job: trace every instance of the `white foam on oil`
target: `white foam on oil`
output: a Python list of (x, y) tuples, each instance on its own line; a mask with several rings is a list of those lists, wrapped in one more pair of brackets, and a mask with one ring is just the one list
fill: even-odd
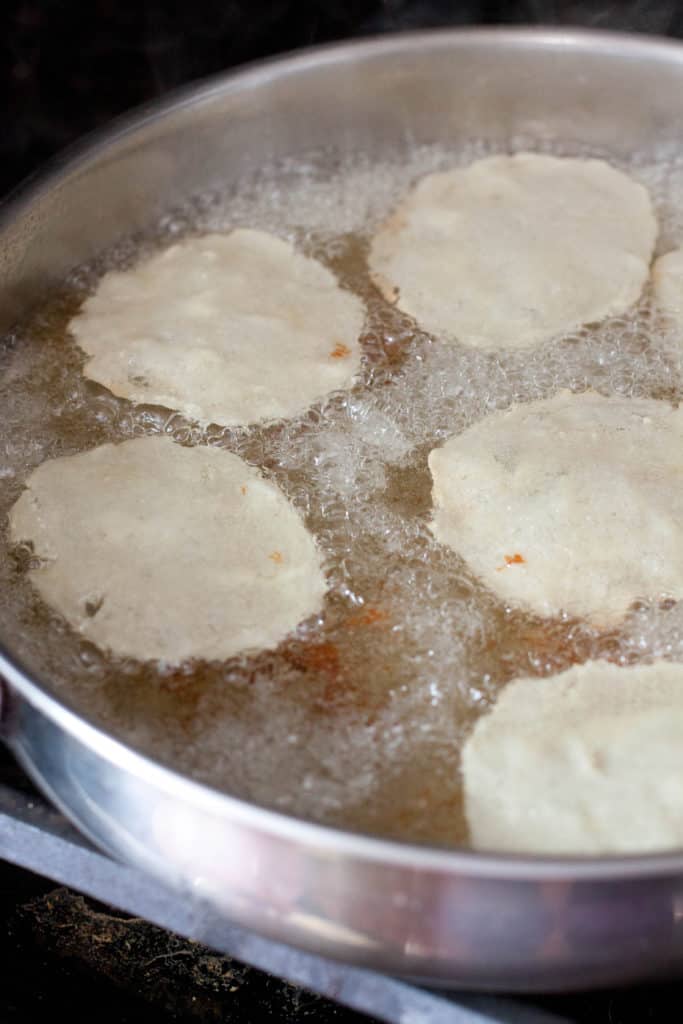
[[(425, 461), (429, 450), (494, 410), (550, 396), (561, 388), (679, 401), (681, 390), (681, 345), (652, 310), (647, 293), (633, 312), (526, 351), (484, 353), (426, 335), (371, 288), (365, 261), (370, 234), (410, 186), (424, 174), (469, 162), (490, 150), (478, 142), (454, 152), (427, 146), (379, 163), (320, 154), (264, 170), (259, 179), (189, 201), (167, 215), (146, 240), (131, 243), (73, 277), (62, 299), (53, 303), (0, 347), (0, 513), (6, 514), (31, 469), (44, 459), (141, 434), (166, 432), (182, 443), (222, 445), (264, 469), (300, 509), (323, 550), (331, 588), (323, 610), (277, 650), (219, 665), (187, 665), (176, 671), (110, 659), (72, 633), (33, 593), (25, 578), (32, 552), (0, 546), (0, 628), (23, 658), (78, 707), (142, 749), (215, 786), (303, 816), (385, 834), (449, 843), (465, 840), (458, 769), (459, 749), (466, 729), (512, 675), (549, 673), (594, 655), (624, 661), (661, 656), (683, 660), (683, 610), (643, 606), (610, 636), (595, 634), (578, 622), (541, 622), (503, 607), (481, 586), (455, 554), (437, 546), (428, 528), (431, 484)], [(324, 261), (368, 305), (362, 378), (350, 392), (334, 395), (296, 420), (245, 429), (201, 427), (171, 412), (119, 400), (81, 375), (82, 357), (64, 330), (80, 299), (108, 265), (126, 266), (150, 249), (194, 231), (225, 230), (240, 225), (274, 231)], [(659, 252), (683, 244), (683, 162), (655, 155), (623, 167), (651, 189), (660, 220)], [(510, 151), (529, 144), (513, 138)]]

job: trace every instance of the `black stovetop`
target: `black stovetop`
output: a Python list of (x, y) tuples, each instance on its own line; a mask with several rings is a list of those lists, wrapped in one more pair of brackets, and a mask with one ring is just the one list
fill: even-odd
[[(0, 195), (10, 189), (56, 151), (117, 114), (191, 80), (260, 57), (334, 39), (414, 28), (464, 24), (537, 23), (597, 27), (683, 36), (683, 5), (669, 0), (602, 0), (598, 3), (567, 0), (482, 0), (205, 0), (187, 4), (146, 0), (5, 0), (0, 7), (0, 92), (4, 113), (0, 135)], [(89, 1020), (104, 1024), (273, 1020), (285, 1024), (308, 1021), (350, 1024), (367, 1018), (128, 914), (118, 912), (44, 878), (0, 861), (0, 1021)], [(679, 1020), (683, 985), (536, 1000), (532, 1003), (566, 1020), (588, 1024), (640, 1024)], [(8, 756), (0, 751), (0, 781), (30, 793), (30, 786)], [(454, 1003), (453, 1024), (460, 1020)]]
[[(364, 970), (332, 963), (255, 936), (229, 923), (206, 908), (94, 850), (38, 793), (6, 753), (0, 752), (0, 1021), (48, 1021), (62, 1013), (75, 1022), (97, 1016), (99, 1024), (157, 1024), (272, 1020), (288, 1024), (308, 1021), (359, 1024), (372, 1019), (394, 1024), (639, 1024), (680, 1019), (674, 1008), (683, 994), (681, 982), (544, 998), (434, 991)], [(201, 936), (202, 942), (184, 937), (190, 934)]]

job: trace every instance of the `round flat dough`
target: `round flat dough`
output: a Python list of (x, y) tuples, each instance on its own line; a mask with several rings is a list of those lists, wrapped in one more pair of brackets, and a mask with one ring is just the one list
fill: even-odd
[(203, 422), (234, 425), (294, 416), (332, 391), (352, 385), (360, 366), (359, 336), (364, 322), (364, 308), (358, 297), (340, 288), (331, 272), (284, 241), (261, 231), (238, 229), (226, 235), (212, 234), (179, 242), (128, 271), (107, 273), (69, 326), (79, 345), (90, 357), (83, 372), (118, 395), (136, 402), (163, 405)]
[(677, 327), (683, 329), (683, 248), (666, 253), (654, 262), (652, 273), (653, 291), (656, 303), (673, 321)]
[(636, 599), (683, 597), (683, 409), (675, 410), (664, 402), (562, 392), (550, 399), (516, 406), (489, 416), (430, 453), (429, 464), (433, 477), (434, 537), (459, 553), (485, 584), (503, 600), (547, 617), (562, 613), (589, 617), (598, 628), (618, 623)]
[(492, 711), (479, 720), (464, 747), (462, 761), (467, 817), (473, 845), (481, 849), (521, 853), (582, 854), (628, 853), (683, 848), (683, 666), (667, 663), (622, 668), (603, 662), (594, 662), (572, 668), (553, 678), (524, 678), (513, 681), (502, 692)]
[(10, 512), (10, 532), (14, 542), (31, 542), (44, 564), (30, 573), (31, 581), (47, 603), (60, 612), (76, 630), (105, 650), (139, 659), (158, 659), (173, 665), (187, 658), (224, 659), (242, 652), (276, 646), (298, 623), (320, 609), (326, 585), (316, 544), (298, 515), (280, 491), (233, 453), (210, 447), (184, 448), (163, 436), (149, 436), (45, 462), (30, 475), (26, 488)]
[(602, 161), (522, 154), (484, 158), (467, 167), (424, 177), (372, 240), (369, 262), (375, 282), (383, 293), (429, 332), (445, 332), (467, 345), (484, 348), (524, 348), (627, 309), (638, 299), (647, 276), (658, 229), (647, 189)]

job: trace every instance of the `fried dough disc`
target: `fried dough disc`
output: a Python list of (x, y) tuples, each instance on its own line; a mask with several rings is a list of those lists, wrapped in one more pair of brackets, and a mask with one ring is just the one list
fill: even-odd
[(380, 290), (429, 332), (446, 334), (466, 345), (483, 348), (525, 348), (627, 309), (638, 299), (647, 277), (658, 227), (647, 190), (605, 162), (522, 153), (512, 156), (492, 156), (466, 167), (426, 176), (400, 204), (372, 241), (368, 265)]
[(505, 601), (547, 617), (561, 613), (588, 617), (598, 628), (617, 624), (636, 599), (683, 597), (683, 411), (660, 401), (603, 396), (592, 392), (577, 395), (563, 390), (551, 399), (517, 405), (483, 419), (429, 454), (434, 508), (432, 531), (438, 540), (457, 551), (487, 586)]
[(76, 630), (102, 648), (138, 659), (159, 659), (172, 664), (187, 658), (224, 659), (242, 652), (275, 646), (301, 621), (320, 609), (326, 587), (318, 549), (298, 514), (279, 489), (234, 454), (212, 447), (185, 448), (162, 436), (150, 436), (98, 447), (81, 454), (50, 460), (35, 469), (10, 514), (11, 537), (17, 542), (30, 542), (43, 564), (30, 572), (31, 581), (47, 603), (60, 612)]
[(478, 721), (463, 750), (463, 771), (467, 816), (473, 844), (480, 849), (521, 853), (596, 854), (655, 851), (683, 847), (683, 666), (664, 662), (624, 668), (599, 661), (573, 667), (556, 677), (516, 679), (503, 690), (492, 711)]
[(69, 326), (80, 347), (90, 356), (83, 372), (118, 395), (136, 402), (164, 405), (202, 422), (235, 425), (295, 416), (329, 393), (352, 385), (360, 366), (359, 336), (364, 322), (364, 307), (358, 298), (340, 287), (331, 272), (317, 261), (301, 254), (286, 242), (261, 231), (239, 229), (225, 235), (213, 234), (184, 240), (128, 270), (107, 272)]

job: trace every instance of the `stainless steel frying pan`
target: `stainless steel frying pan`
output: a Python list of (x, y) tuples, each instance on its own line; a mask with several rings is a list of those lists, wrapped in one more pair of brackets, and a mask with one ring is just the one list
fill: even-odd
[[(558, 989), (627, 980), (683, 968), (683, 855), (594, 859), (514, 858), (426, 848), (337, 831), (268, 811), (203, 787), (137, 754), (55, 699), (48, 678), (34, 679), (12, 654), (13, 636), (2, 636), (2, 732), (7, 742), (36, 781), (91, 839), (106, 850), (192, 893), (200, 915), (203, 900), (248, 928), (331, 956), (433, 982), (503, 989)], [(683, 47), (662, 41), (591, 33), (499, 30), (414, 34), (322, 49), (223, 76), (138, 112), (59, 161), (4, 205), (0, 227), (0, 329), (7, 328), (72, 268), (149, 223), (178, 198), (249, 173), (265, 162), (329, 144), (379, 155), (399, 143), (511, 138), (581, 142), (620, 155), (683, 145)]]

